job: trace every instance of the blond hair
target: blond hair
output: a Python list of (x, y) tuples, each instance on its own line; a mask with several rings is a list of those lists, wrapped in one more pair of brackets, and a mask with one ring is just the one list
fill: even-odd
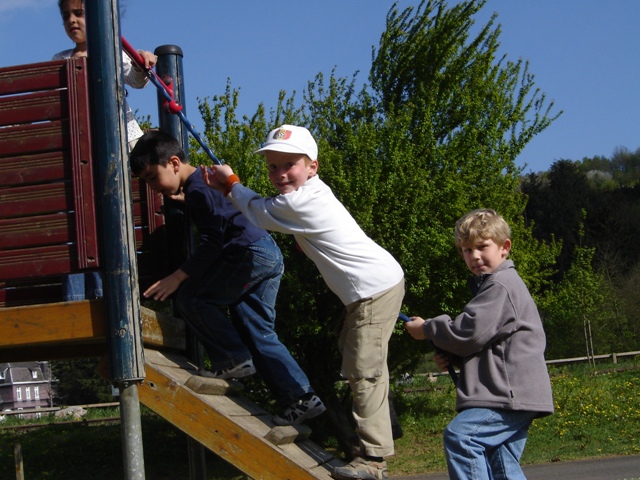
[(510, 239), (511, 235), (511, 231), (508, 224), (495, 210), (489, 209), (477, 209), (465, 215), (456, 222), (454, 238), (456, 247), (460, 250), (466, 246), (472, 245), (479, 240), (492, 240), (498, 245), (503, 245), (505, 241)]

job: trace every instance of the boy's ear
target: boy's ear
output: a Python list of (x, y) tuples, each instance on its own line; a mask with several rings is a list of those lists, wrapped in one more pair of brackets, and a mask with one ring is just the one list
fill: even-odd
[(506, 239), (503, 244), (502, 247), (504, 257), (508, 256), (509, 253), (511, 249), (511, 241), (510, 239)]
[(310, 172), (309, 179), (317, 174), (319, 163), (318, 165), (318, 160), (311, 160), (309, 164), (309, 174)]
[(175, 173), (177, 173), (181, 167), (182, 163), (179, 157), (175, 156), (171, 156), (168, 161), (168, 165), (172, 165), (171, 166)]

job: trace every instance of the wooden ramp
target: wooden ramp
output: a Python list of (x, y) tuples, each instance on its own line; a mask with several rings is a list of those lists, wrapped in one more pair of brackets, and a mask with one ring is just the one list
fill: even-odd
[[(310, 428), (306, 426), (277, 427), (272, 423), (270, 414), (240, 395), (243, 386), (238, 382), (206, 378), (196, 375), (196, 367), (181, 354), (185, 348), (185, 331), (183, 320), (142, 307), (141, 314), (146, 376), (138, 389), (141, 402), (176, 427), (254, 479), (329, 479), (332, 466), (344, 465), (341, 461), (309, 440)], [(5, 334), (0, 336), (0, 363), (41, 358), (71, 358), (81, 356), (101, 356), (107, 354), (107, 336), (103, 300), (93, 300), (0, 308), (0, 328)]]
[(142, 403), (206, 447), (254, 479), (289, 479), (294, 480), (317, 479), (329, 479), (332, 467), (343, 465), (341, 461), (309, 440), (310, 429), (306, 426), (277, 427), (273, 424), (269, 413), (238, 394), (242, 387), (238, 382), (205, 378), (195, 375), (197, 369), (186, 358), (178, 354), (162, 352), (146, 348), (145, 352), (146, 378), (139, 389), (139, 396)]

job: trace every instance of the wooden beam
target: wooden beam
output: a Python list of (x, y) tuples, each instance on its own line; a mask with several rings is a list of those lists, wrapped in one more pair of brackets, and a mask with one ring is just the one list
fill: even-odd
[[(83, 301), (46, 304), (38, 305), (0, 308), (0, 329), (3, 333), (0, 337), (0, 362), (101, 356), (106, 352), (107, 331), (103, 300)], [(143, 343), (156, 348), (166, 348), (174, 350), (183, 350), (187, 347), (184, 322), (180, 319), (142, 307), (141, 311)]]
[(0, 338), (0, 348), (14, 348), (18, 346), (30, 346), (46, 344), (58, 344), (102, 341), (106, 340), (106, 324), (103, 305), (101, 300), (46, 304), (42, 305), (14, 307), (0, 309), (0, 330), (3, 334)]

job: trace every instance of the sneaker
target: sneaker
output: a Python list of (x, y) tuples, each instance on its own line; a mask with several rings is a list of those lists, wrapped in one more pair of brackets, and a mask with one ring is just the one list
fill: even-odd
[(282, 415), (275, 415), (273, 418), (273, 422), (277, 425), (281, 426), (302, 424), (306, 420), (317, 416), (324, 412), (326, 408), (320, 398), (314, 394), (307, 394), (291, 404)]
[(355, 479), (368, 480), (384, 480), (388, 479), (387, 472), (387, 462), (385, 461), (379, 462), (365, 459), (361, 457), (355, 457), (348, 465), (341, 467), (335, 467), (331, 473), (331, 477), (337, 480), (351, 480)]
[(247, 360), (247, 361), (226, 369), (214, 371), (201, 370), (198, 375), (209, 378), (221, 379), (242, 378), (255, 374), (256, 370), (252, 359)]

